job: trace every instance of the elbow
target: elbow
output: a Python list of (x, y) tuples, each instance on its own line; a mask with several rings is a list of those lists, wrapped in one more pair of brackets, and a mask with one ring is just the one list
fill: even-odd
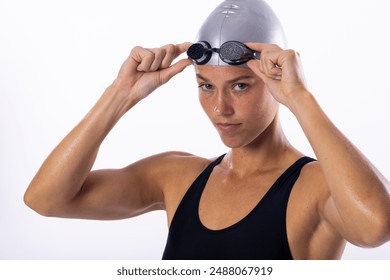
[(389, 241), (390, 241), (390, 215), (386, 215), (385, 217), (376, 217), (372, 219), (371, 227), (370, 225), (369, 228), (362, 229), (364, 232), (360, 238), (360, 242), (357, 242), (360, 247), (373, 248), (378, 247)]
[[(378, 247), (390, 241), (390, 197), (386, 191), (383, 199), (380, 203), (376, 202), (376, 207), (367, 213), (366, 219), (367, 223), (362, 223), (359, 231), (362, 232), (361, 236), (362, 247), (367, 247), (371, 248)], [(387, 189), (389, 185), (383, 185), (383, 189)]]
[(390, 208), (388, 212), (387, 210), (387, 214), (381, 219), (380, 225), (378, 228), (378, 232), (376, 240), (375, 247), (379, 246), (389, 241), (390, 241)]
[(389, 229), (386, 229), (386, 231), (378, 232), (374, 234), (365, 240), (364, 241), (364, 246), (362, 247), (373, 248), (378, 247), (384, 244), (390, 240), (390, 233)]
[(378, 211), (376, 214), (372, 215), (372, 223), (374, 231), (372, 240), (371, 247), (377, 247), (389, 241), (390, 241), (390, 198), (388, 195), (387, 197), (387, 202), (381, 209), (381, 211)]
[(39, 214), (46, 217), (51, 217), (55, 216), (53, 211), (52, 210), (49, 206), (47, 202), (49, 200), (41, 199), (43, 198), (36, 194), (34, 194), (28, 189), (25, 193), (23, 198), (25, 205)]

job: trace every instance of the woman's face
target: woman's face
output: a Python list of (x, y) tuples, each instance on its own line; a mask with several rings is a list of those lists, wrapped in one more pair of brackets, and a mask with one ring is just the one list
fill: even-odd
[(247, 67), (198, 65), (195, 67), (199, 91), (199, 100), (205, 112), (217, 130), (224, 144), (231, 148), (236, 148), (246, 146), (253, 142), (271, 123), (274, 119), (278, 110), (278, 104), (271, 94), (265, 90), (263, 81)]

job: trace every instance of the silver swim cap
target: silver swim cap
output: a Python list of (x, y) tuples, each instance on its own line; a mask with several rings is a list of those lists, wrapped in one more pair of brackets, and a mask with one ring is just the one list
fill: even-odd
[[(213, 12), (209, 15), (199, 30), (196, 40), (198, 42), (202, 41), (206, 42), (213, 48), (219, 48), (224, 43), (228, 41), (238, 41), (243, 43), (250, 42), (256, 42), (277, 44), (285, 49), (286, 41), (283, 29), (279, 20), (269, 5), (264, 0), (225, 0), (215, 8)], [(204, 64), (211, 65), (226, 66), (231, 65), (221, 60), (218, 52), (212, 52), (210, 59)]]

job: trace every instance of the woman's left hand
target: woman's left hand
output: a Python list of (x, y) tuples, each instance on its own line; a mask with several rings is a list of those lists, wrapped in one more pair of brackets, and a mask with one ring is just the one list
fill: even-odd
[(264, 81), (266, 87), (276, 100), (288, 107), (291, 101), (297, 97), (302, 91), (307, 91), (303, 70), (302, 68), (299, 54), (293, 50), (282, 50), (278, 45), (259, 43), (247, 43), (246, 45), (254, 51), (260, 52), (260, 60), (251, 60), (247, 62), (248, 67)]

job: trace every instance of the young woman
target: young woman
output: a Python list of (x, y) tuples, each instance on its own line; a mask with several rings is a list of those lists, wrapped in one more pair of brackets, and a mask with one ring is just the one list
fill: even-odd
[[(298, 52), (283, 49), (282, 31), (274, 14), (263, 1), (252, 0), (228, 1), (220, 4), (201, 27), (196, 44), (185, 43), (152, 49), (135, 46), (121, 68), (117, 77), (81, 122), (62, 140), (45, 161), (31, 183), (25, 194), (25, 203), (41, 215), (85, 219), (124, 219), (155, 210), (166, 210), (169, 232), (163, 259), (339, 259), (347, 242), (366, 247), (378, 246), (390, 240), (390, 198), (387, 190), (389, 183), (352, 143), (330, 121), (306, 86)], [(91, 170), (101, 144), (118, 120), (140, 101), (191, 64), (195, 67), (201, 105), (229, 151), (210, 160), (182, 152), (168, 152), (152, 156), (131, 164), (122, 169)], [(286, 106), (298, 120), (313, 149), (317, 160), (306, 157), (289, 143), (279, 123), (278, 112), (280, 104)], [(191, 58), (172, 62), (187, 50)]]

